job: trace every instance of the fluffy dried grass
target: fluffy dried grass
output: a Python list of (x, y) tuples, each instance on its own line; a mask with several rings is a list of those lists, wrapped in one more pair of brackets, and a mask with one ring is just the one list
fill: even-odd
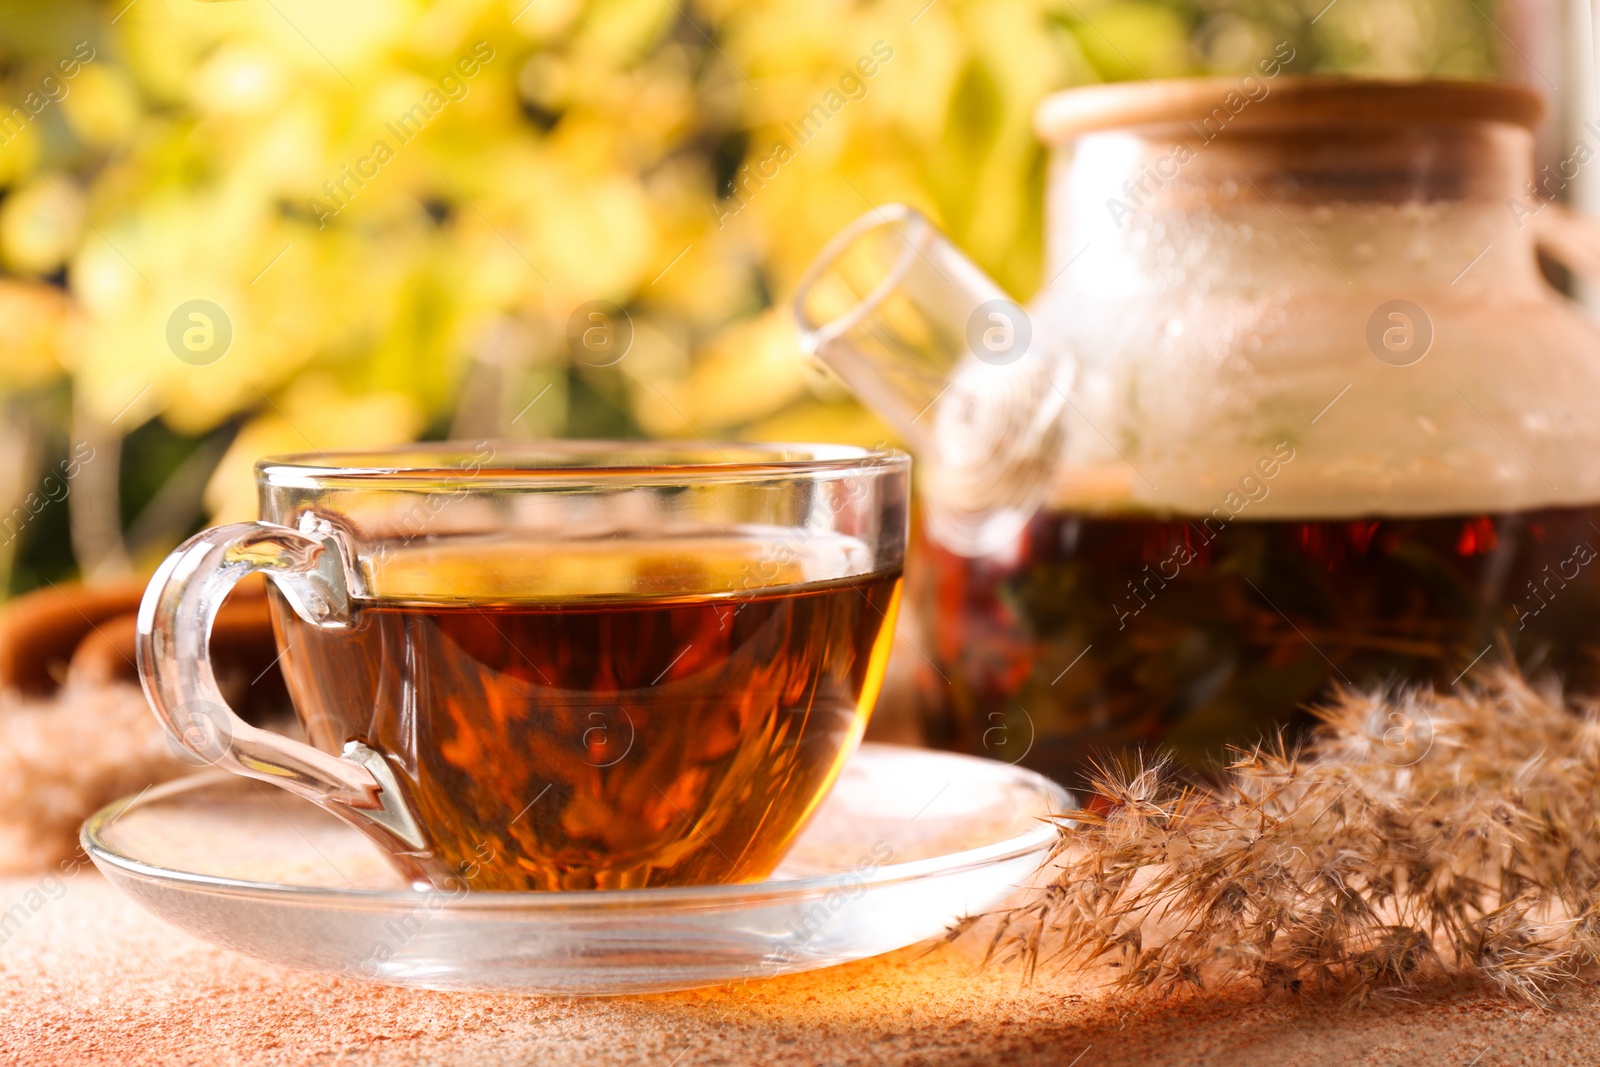
[(80, 824), (95, 810), (117, 798), (195, 770), (175, 757), (162, 729), (153, 717), (138, 686), (118, 683), (100, 684), (72, 681), (48, 698), (22, 697), (12, 693), (0, 693), (0, 873), (44, 870), (75, 854)]
[[(1479, 980), (1521, 1000), (1542, 1004), (1600, 958), (1600, 716), (1594, 706), (1569, 706), (1554, 688), (1534, 688), (1513, 673), (1499, 672), (1463, 694), (1344, 695), (1330, 708), (1309, 747), (1294, 753), (1281, 744), (1241, 753), (1222, 786), (1182, 787), (1162, 764), (1102, 770), (1091, 806), (1063, 817), (1046, 887), (1035, 899), (997, 915), (988, 957), (1020, 959), (1030, 975), (1040, 966), (1113, 967), (1121, 989), (1169, 991), (1239, 981), (1291, 992), (1340, 991), (1359, 1000), (1443, 979)], [(980, 922), (973, 918), (951, 932), (954, 938)]]

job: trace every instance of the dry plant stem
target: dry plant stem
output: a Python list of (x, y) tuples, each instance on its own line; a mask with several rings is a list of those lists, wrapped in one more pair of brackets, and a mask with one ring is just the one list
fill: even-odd
[(1116, 967), (1119, 988), (1167, 990), (1241, 980), (1288, 991), (1340, 990), (1359, 999), (1443, 978), (1485, 980), (1509, 995), (1541, 1004), (1600, 957), (1600, 721), (1593, 706), (1568, 704), (1555, 687), (1534, 687), (1512, 672), (1500, 670), (1461, 696), (1421, 691), (1339, 695), (1307, 749), (1292, 753), (1281, 743), (1240, 753), (1223, 785), (1207, 789), (1180, 786), (1162, 763), (1100, 770), (1093, 805), (1063, 818), (1048, 885), (1036, 899), (999, 914), (988, 957), (1021, 959), (1030, 975), (1040, 965)]
[(70, 540), (80, 572), (89, 580), (103, 580), (124, 577), (133, 571), (123, 539), (119, 514), (120, 488), (119, 476), (122, 447), (122, 432), (88, 411), (83, 401), (75, 401), (70, 435), (73, 441), (90, 443), (95, 458), (82, 466), (75, 485), (66, 498)]

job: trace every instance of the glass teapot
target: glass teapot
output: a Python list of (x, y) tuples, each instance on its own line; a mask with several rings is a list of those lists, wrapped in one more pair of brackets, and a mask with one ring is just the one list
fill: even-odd
[[(924, 533), (916, 600), (921, 628), (918, 692), (930, 741), (1028, 764), (1069, 781), (1099, 754), (1159, 741), (1201, 766), (1349, 691), (1470, 684), (1469, 672), (1503, 661), (1594, 695), (1600, 684), (1600, 329), (1541, 277), (1538, 248), (1580, 270), (1600, 267), (1600, 229), (1547, 201), (1594, 152), (1585, 146), (1534, 184), (1532, 131), (1543, 109), (1537, 94), (1508, 84), (1279, 78), (1106, 85), (1054, 94), (1040, 105), (1035, 126), (1054, 151), (1048, 189), (1048, 285), (1022, 309), (908, 207), (885, 207), (858, 219), (821, 252), (794, 299), (803, 340), (919, 453)], [(1383, 759), (1417, 759), (1430, 741), (1425, 722), (1373, 723)]]

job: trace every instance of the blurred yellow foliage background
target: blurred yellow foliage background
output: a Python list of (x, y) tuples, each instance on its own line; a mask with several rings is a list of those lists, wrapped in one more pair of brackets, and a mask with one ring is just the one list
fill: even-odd
[[(322, 0), (0, 2), (0, 212), (4, 509), (27, 518), (4, 532), (11, 589), (73, 569), (102, 570), (146, 566), (197, 524), (253, 512), (250, 465), (258, 455), (446, 436), (726, 436), (877, 440), (888, 433), (797, 352), (784, 303), (826, 237), (876, 203), (909, 200), (930, 214), (1005, 286), (1025, 296), (1038, 280), (1043, 157), (1030, 131), (1031, 108), (1048, 91), (1100, 80), (1246, 70), (1286, 38), (1300, 51), (1295, 71), (1494, 73), (1497, 35), (1483, 0), (883, 0), (597, 0)], [(574, 357), (566, 337), (576, 308), (599, 299), (626, 309), (632, 346), (607, 366)], [(232, 329), (227, 351), (213, 361), (179, 359), (169, 337), (176, 310), (196, 299), (214, 303)], [(65, 505), (33, 513), (24, 501), (39, 473), (80, 439), (97, 449)]]

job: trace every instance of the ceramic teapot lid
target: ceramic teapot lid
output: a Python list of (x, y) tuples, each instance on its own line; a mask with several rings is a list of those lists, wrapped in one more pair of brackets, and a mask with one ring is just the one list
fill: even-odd
[[(1068, 89), (1045, 98), (1035, 111), (1035, 130), (1045, 143), (1055, 144), (1089, 132), (1140, 126), (1200, 123), (1226, 107), (1231, 128), (1498, 121), (1533, 128), (1546, 111), (1541, 94), (1525, 86), (1487, 81), (1370, 79), (1341, 77), (1261, 77), (1249, 75), (1106, 84)], [(1230, 97), (1249, 106), (1229, 105)]]

